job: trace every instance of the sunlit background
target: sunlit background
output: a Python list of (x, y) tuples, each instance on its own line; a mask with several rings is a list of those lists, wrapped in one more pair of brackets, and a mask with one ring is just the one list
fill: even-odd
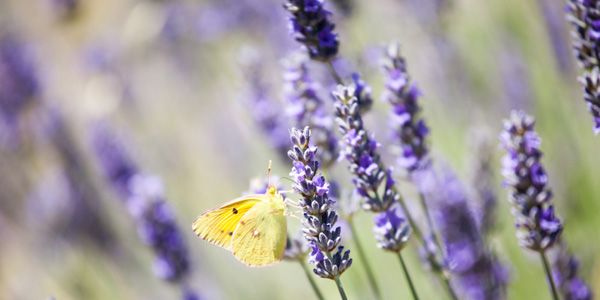
[[(198, 214), (249, 191), (251, 179), (264, 176), (268, 160), (273, 160), (273, 174), (286, 178), (292, 163), (279, 155), (254, 119), (257, 83), (264, 93), (285, 108), (283, 60), (300, 47), (289, 34), (287, 15), (280, 0), (184, 0), (158, 1), (4, 0), (0, 2), (0, 42), (9, 54), (30, 64), (24, 72), (37, 79), (29, 85), (23, 104), (4, 104), (0, 133), (0, 299), (180, 299), (184, 289), (194, 290), (205, 299), (311, 299), (315, 297), (299, 264), (287, 261), (267, 268), (247, 268), (230, 254), (195, 237), (190, 226)], [(391, 166), (395, 160), (390, 148), (389, 105), (380, 99), (384, 88), (380, 62), (385, 44), (400, 41), (411, 75), (423, 91), (423, 114), (431, 129), (430, 143), (436, 161), (452, 166), (469, 189), (473, 180), (473, 170), (479, 158), (477, 140), (484, 138), (493, 144), (495, 185), (499, 200), (498, 221), (490, 243), (509, 271), (508, 299), (550, 299), (539, 257), (519, 247), (514, 231), (513, 219), (500, 174), (501, 147), (497, 146), (502, 123), (512, 109), (522, 109), (535, 116), (558, 213), (564, 222), (563, 238), (580, 261), (580, 275), (600, 295), (600, 184), (600, 140), (592, 133), (592, 122), (577, 81), (578, 69), (571, 52), (569, 28), (561, 1), (485, 0), (342, 0), (325, 3), (332, 10), (340, 40), (340, 53), (336, 66), (344, 76), (357, 70), (372, 87), (375, 104), (364, 118), (381, 144), (384, 160)], [(94, 148), (93, 133), (98, 128), (109, 128), (123, 144), (141, 173), (158, 177), (189, 250), (190, 274), (183, 284), (171, 284), (155, 277), (152, 251), (139, 239), (136, 224), (117, 192), (105, 178)], [(409, 294), (396, 257), (377, 248), (372, 232), (372, 215), (359, 211), (355, 222), (385, 299), (408, 299)], [(422, 265), (415, 247), (408, 247), (404, 252), (422, 299), (446, 299), (443, 289)], [(354, 255), (355, 263), (342, 277), (350, 299), (373, 298), (359, 259)], [(323, 64), (311, 63), (312, 76), (322, 85), (326, 101), (334, 84)], [(342, 180), (343, 194), (348, 195), (353, 188), (343, 159), (331, 171)], [(329, 300), (338, 298), (336, 287), (330, 280), (314, 278)], [(410, 202), (416, 203), (414, 188), (400, 181), (400, 188)], [(15, 84), (15, 80), (0, 75), (0, 89)], [(299, 220), (289, 217), (291, 234), (299, 227)], [(349, 234), (343, 242), (354, 252)], [(289, 190), (290, 181), (280, 181)]]

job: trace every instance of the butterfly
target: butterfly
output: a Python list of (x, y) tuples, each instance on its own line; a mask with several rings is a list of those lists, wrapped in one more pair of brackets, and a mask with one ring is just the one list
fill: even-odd
[(191, 227), (197, 236), (211, 243), (231, 251), (238, 260), (249, 266), (257, 267), (270, 265), (281, 260), (285, 250), (287, 235), (287, 222), (285, 217), (286, 207), (283, 197), (274, 186), (269, 186), (265, 193), (244, 196), (231, 201), (216, 209), (208, 211), (199, 216)]

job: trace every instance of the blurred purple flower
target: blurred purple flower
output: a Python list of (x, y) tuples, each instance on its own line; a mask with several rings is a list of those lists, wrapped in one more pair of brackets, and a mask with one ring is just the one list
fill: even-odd
[(342, 273), (350, 267), (352, 263), (349, 250), (344, 251), (344, 247), (340, 245), (341, 239), (341, 228), (336, 225), (338, 214), (334, 209), (335, 201), (329, 197), (329, 185), (319, 170), (320, 164), (316, 156), (317, 148), (311, 141), (311, 133), (308, 126), (301, 130), (293, 128), (290, 134), (292, 146), (288, 154), (294, 165), (290, 174), (294, 180), (293, 189), (303, 198), (299, 201), (299, 205), (303, 210), (304, 214), (303, 227), (304, 236), (311, 249), (311, 261), (315, 267), (314, 271), (319, 277), (337, 280)]
[(337, 35), (334, 31), (335, 26), (330, 19), (331, 13), (324, 6), (324, 0), (289, 0), (284, 4), (284, 8), (291, 14), (290, 19), (290, 28), (295, 39), (306, 47), (310, 58), (319, 61), (327, 62), (332, 60), (338, 53), (339, 44)]
[(7, 144), (18, 141), (19, 123), (20, 118), (27, 109), (30, 106), (37, 102), (40, 92), (40, 86), (36, 68), (25, 45), (14, 35), (10, 33), (0, 33), (0, 143)]
[(594, 134), (600, 134), (600, 51), (599, 47), (600, 35), (600, 11), (598, 8), (600, 4), (599, 0), (569, 0), (567, 6), (567, 16), (572, 26), (573, 48), (579, 64), (583, 71), (580, 80), (584, 88), (584, 100), (588, 103), (588, 108), (594, 119)]
[(162, 190), (162, 185), (158, 178), (145, 176), (140, 174), (137, 167), (130, 157), (117, 137), (112, 134), (107, 126), (102, 124), (95, 127), (92, 133), (92, 144), (101, 168), (106, 178), (122, 200), (137, 223), (140, 238), (154, 251), (155, 256), (154, 269), (158, 277), (168, 281), (181, 284), (185, 294), (184, 298), (189, 298), (192, 292), (185, 286), (187, 278), (190, 272), (190, 263), (186, 246), (180, 228), (177, 226), (175, 216), (166, 202)]
[(400, 157), (398, 160), (400, 166), (410, 172), (429, 167), (431, 163), (426, 139), (429, 133), (429, 130), (425, 123), (424, 119), (419, 116), (421, 108), (418, 103), (418, 98), (421, 94), (416, 85), (412, 82), (407, 72), (405, 59), (401, 56), (399, 44), (393, 43), (387, 48), (386, 57), (384, 61), (383, 66), (387, 76), (386, 89), (383, 98), (392, 105), (392, 127), (395, 132), (395, 138), (399, 141), (400, 147)]
[(460, 182), (452, 172), (447, 168), (442, 171), (437, 180), (436, 188), (435, 219), (439, 229), (441, 237), (445, 246), (447, 268), (452, 274), (452, 280), (462, 294), (461, 299), (488, 300), (497, 299), (504, 299), (507, 282), (507, 272), (490, 251), (486, 245), (480, 228), (469, 205), (466, 194)]
[(567, 32), (565, 26), (563, 11), (563, 2), (556, 2), (544, 0), (537, 0), (538, 6), (544, 21), (555, 59), (561, 72), (565, 74), (572, 74), (572, 66), (570, 49), (569, 49), (567, 41)]
[(326, 109), (324, 101), (320, 98), (319, 93), (320, 87), (314, 82), (310, 76), (307, 64), (307, 59), (303, 54), (295, 52), (285, 62), (286, 71), (284, 75), (286, 85), (283, 87), (289, 104), (287, 107), (287, 114), (292, 118), (294, 125), (299, 128), (309, 125), (312, 134), (311, 138), (320, 150), (317, 158), (321, 163), (323, 168), (327, 169), (335, 162), (338, 156), (338, 141), (332, 129), (333, 125), (333, 121)]
[(253, 118), (267, 139), (270, 145), (283, 160), (287, 160), (287, 153), (289, 146), (289, 141), (288, 122), (283, 113), (284, 110), (279, 102), (270, 95), (270, 90), (269, 85), (265, 82), (263, 74), (263, 66), (257, 53), (251, 50), (244, 53), (241, 61), (245, 70), (246, 78), (248, 78), (249, 92), (250, 96), (246, 100), (247, 105)]
[(589, 300), (593, 299), (592, 291), (578, 274), (579, 270), (579, 262), (574, 256), (569, 253), (564, 243), (561, 243), (553, 262), (553, 276), (562, 295), (564, 300)]
[(560, 221), (554, 214), (554, 209), (551, 201), (552, 192), (547, 186), (548, 177), (541, 163), (542, 153), (539, 148), (542, 142), (534, 129), (535, 123), (534, 118), (520, 111), (513, 111), (509, 119), (504, 122), (504, 130), (501, 135), (501, 141), (506, 151), (503, 161), (503, 174), (505, 178), (505, 183), (510, 190), (513, 207), (513, 213), (516, 219), (517, 235), (520, 241), (521, 245), (535, 251), (542, 252), (551, 247), (559, 237), (562, 231), (562, 225)]

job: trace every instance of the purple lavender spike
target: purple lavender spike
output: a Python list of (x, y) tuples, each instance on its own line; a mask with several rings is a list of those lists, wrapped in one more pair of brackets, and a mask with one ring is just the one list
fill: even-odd
[(310, 126), (312, 133), (312, 139), (316, 145), (320, 150), (317, 158), (325, 169), (329, 168), (338, 158), (338, 141), (333, 130), (333, 121), (326, 109), (324, 101), (319, 95), (320, 87), (314, 82), (310, 76), (307, 64), (307, 59), (303, 54), (295, 52), (285, 62), (286, 71), (284, 75), (286, 82), (284, 89), (289, 104), (287, 107), (287, 113), (291, 118), (295, 126), (299, 127)]
[(324, 6), (324, 0), (289, 0), (284, 4), (284, 8), (291, 14), (290, 19), (290, 28), (295, 40), (304, 45), (311, 59), (324, 62), (329, 62), (337, 55), (339, 46), (337, 34), (334, 32), (335, 26), (330, 19), (331, 13)]
[(461, 299), (484, 300), (505, 299), (506, 295), (507, 276), (506, 271), (487, 247), (480, 228), (467, 199), (466, 193), (460, 182), (450, 170), (446, 167), (438, 177), (436, 185), (435, 219), (446, 250), (446, 264), (452, 276), (452, 281), (461, 295)]
[(431, 163), (427, 141), (429, 130), (424, 120), (419, 114), (421, 110), (418, 100), (421, 93), (417, 86), (412, 82), (407, 72), (405, 59), (401, 56), (399, 44), (393, 43), (388, 47), (383, 65), (385, 71), (387, 76), (386, 80), (386, 89), (383, 98), (392, 105), (392, 127), (394, 131), (395, 138), (399, 141), (400, 147), (400, 157), (398, 161), (400, 166), (410, 173), (420, 169), (424, 169), (429, 167)]
[(185, 299), (193, 299), (190, 297), (197, 297), (187, 286), (187, 282), (191, 269), (187, 248), (181, 231), (177, 224), (175, 217), (162, 192), (162, 187), (159, 178), (142, 175), (137, 166), (131, 159), (118, 138), (114, 136), (107, 126), (101, 124), (94, 128), (92, 135), (92, 144), (100, 166), (107, 180), (127, 207), (130, 214), (137, 223), (140, 238), (152, 249), (155, 255), (154, 270), (159, 278), (181, 285)]
[(554, 213), (554, 207), (552, 203), (552, 192), (547, 185), (548, 178), (541, 162), (542, 154), (540, 148), (541, 140), (535, 131), (535, 119), (521, 111), (513, 111), (509, 119), (504, 121), (504, 130), (500, 136), (502, 144), (506, 150), (506, 154), (503, 160), (503, 174), (505, 178), (505, 184), (510, 191), (510, 200), (513, 206), (513, 214), (515, 218), (518, 238), (521, 246), (539, 253), (547, 276), (547, 280), (554, 300), (559, 299), (557, 289), (551, 274), (549, 263), (545, 252), (552, 247), (560, 237), (563, 227), (561, 221)]
[(294, 179), (295, 183), (293, 188), (303, 198), (298, 202), (304, 213), (304, 236), (312, 250), (311, 255), (312, 261), (315, 267), (314, 271), (318, 276), (338, 281), (343, 272), (351, 266), (352, 260), (349, 256), (350, 252), (340, 245), (341, 239), (341, 229), (336, 224), (338, 217), (337, 212), (333, 209), (335, 203), (329, 196), (329, 185), (319, 170), (320, 164), (316, 157), (317, 149), (311, 141), (311, 132), (307, 126), (304, 130), (292, 129), (290, 134), (292, 143), (292, 147), (288, 154), (293, 163), (293, 167), (290, 174)]
[(558, 251), (555, 256), (553, 262), (553, 276), (562, 295), (564, 300), (592, 300), (593, 298), (592, 292), (590, 288), (579, 275), (579, 263), (576, 257), (569, 253), (565, 244), (561, 241)]
[(584, 94), (584, 98), (593, 117), (595, 134), (600, 134), (600, 52), (598, 48), (600, 37), (600, 10), (598, 9), (600, 1), (596, 0), (569, 0), (567, 6), (567, 16), (572, 26), (573, 47), (578, 62), (583, 72), (579, 79), (583, 86)]

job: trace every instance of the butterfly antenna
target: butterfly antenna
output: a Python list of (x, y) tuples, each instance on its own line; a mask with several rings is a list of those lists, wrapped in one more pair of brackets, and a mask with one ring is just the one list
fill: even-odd
[(268, 164), (267, 173), (267, 177), (268, 181), (267, 186), (270, 187), (271, 187), (271, 176), (272, 164), (272, 160), (269, 160)]

